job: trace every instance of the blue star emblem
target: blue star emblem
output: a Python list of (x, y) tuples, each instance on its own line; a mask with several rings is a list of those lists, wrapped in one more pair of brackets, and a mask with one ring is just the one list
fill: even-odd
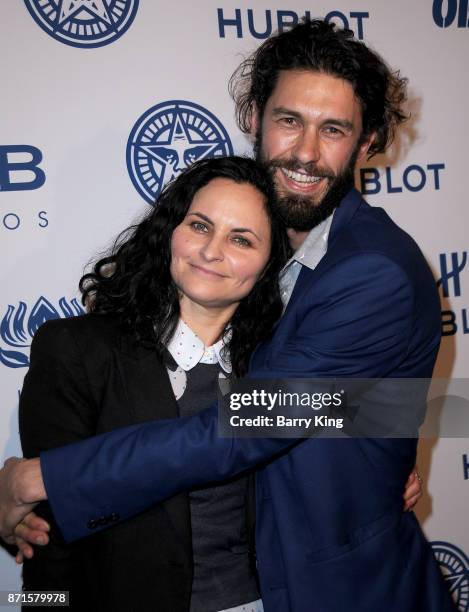
[(146, 201), (153, 204), (165, 183), (176, 177), (186, 168), (199, 159), (233, 153), (231, 142), (225, 129), (218, 119), (206, 109), (191, 102), (176, 100), (161, 103), (150, 109), (138, 120), (131, 133), (127, 147), (127, 164), (133, 184)]

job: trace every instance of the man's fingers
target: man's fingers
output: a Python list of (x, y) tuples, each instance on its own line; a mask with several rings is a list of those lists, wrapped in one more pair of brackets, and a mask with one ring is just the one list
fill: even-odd
[(34, 551), (31, 545), (20, 537), (16, 537), (16, 544), (19, 550), (14, 560), (19, 564), (23, 562), (25, 558), (30, 559), (34, 556)]
[(49, 541), (49, 537), (47, 533), (41, 530), (38, 530), (30, 527), (22, 521), (15, 528), (15, 534), (16, 538), (21, 540), (27, 543), (39, 545), (46, 545)]
[(50, 532), (50, 527), (49, 523), (42, 518), (38, 516), (32, 511), (23, 518), (22, 523), (33, 530), (37, 531)]

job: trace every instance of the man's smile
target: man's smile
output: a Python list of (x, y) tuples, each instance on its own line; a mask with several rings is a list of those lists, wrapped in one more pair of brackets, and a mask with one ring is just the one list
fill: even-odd
[(279, 165), (277, 174), (281, 184), (283, 184), (284, 188), (288, 191), (306, 195), (317, 193), (325, 184), (329, 177), (312, 175), (305, 172), (301, 172), (297, 170), (292, 170)]
[(320, 176), (313, 176), (295, 171), (284, 168), (280, 168), (286, 177), (296, 182), (305, 183), (315, 183), (320, 181), (324, 177)]

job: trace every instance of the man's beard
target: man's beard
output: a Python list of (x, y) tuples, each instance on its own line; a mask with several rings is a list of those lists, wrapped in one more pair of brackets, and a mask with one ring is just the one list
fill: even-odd
[[(271, 174), (275, 184), (277, 195), (276, 207), (280, 216), (287, 227), (299, 232), (309, 231), (329, 217), (354, 185), (354, 171), (359, 149), (359, 144), (354, 150), (346, 166), (339, 174), (335, 175), (330, 171), (322, 169), (312, 162), (305, 164), (294, 158), (286, 160), (278, 159), (266, 160), (262, 153), (260, 136), (257, 135), (255, 149), (256, 159), (265, 165)], [(276, 171), (280, 168), (296, 171), (302, 170), (311, 176), (322, 177), (328, 182), (327, 190), (317, 204), (311, 197), (282, 192), (275, 177)]]

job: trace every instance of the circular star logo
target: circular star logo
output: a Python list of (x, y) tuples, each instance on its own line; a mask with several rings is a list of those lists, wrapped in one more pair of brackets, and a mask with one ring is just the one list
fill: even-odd
[(233, 148), (227, 131), (215, 115), (198, 104), (181, 100), (171, 100), (159, 104), (151, 108), (140, 117), (131, 131), (127, 146), (127, 166), (133, 184), (142, 197), (150, 204), (154, 204), (157, 197), (166, 183), (176, 177), (186, 168), (199, 159), (233, 154)]
[(458, 606), (460, 612), (469, 612), (469, 561), (464, 552), (452, 544), (439, 541), (431, 543), (434, 554), (439, 564), (450, 592)]
[(92, 48), (106, 45), (114, 41), (125, 33), (134, 20), (138, 7), (139, 0), (25, 0), (25, 4), (29, 12), (39, 26), (46, 32), (57, 40), (68, 45), (83, 48)]

